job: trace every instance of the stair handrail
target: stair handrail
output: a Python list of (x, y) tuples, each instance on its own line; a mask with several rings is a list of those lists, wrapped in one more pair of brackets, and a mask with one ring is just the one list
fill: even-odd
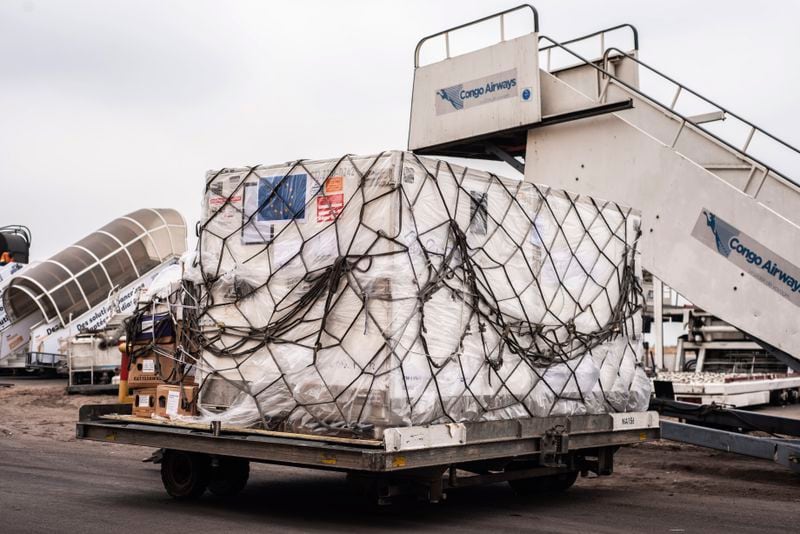
[(505, 40), (505, 15), (528, 8), (531, 11), (533, 19), (533, 33), (538, 33), (539, 29), (539, 24), (538, 13), (534, 6), (530, 4), (521, 4), (514, 7), (479, 18), (435, 33), (424, 37), (418, 41), (414, 53), (414, 67), (419, 68), (419, 55), (422, 45), (431, 39), (444, 35), (445, 39), (446, 60), (451, 58), (450, 52), (449, 39), (449, 33), (496, 18), (500, 18), (500, 30), (501, 42)]
[[(797, 154), (800, 155), (800, 149), (779, 138), (775, 135), (758, 126), (752, 122), (733, 112), (667, 75), (636, 57), (629, 54), (615, 47), (609, 47), (604, 54), (604, 65), (607, 64), (609, 53), (614, 52), (631, 60), (662, 78), (677, 86), (676, 91), (669, 109), (673, 111), (682, 92), (687, 92), (695, 96), (704, 102), (716, 108), (725, 115), (733, 117), (751, 128), (745, 143), (741, 148), (735, 147), (739, 152), (749, 157), (753, 157), (746, 152), (755, 133), (760, 133), (773, 140)], [(695, 124), (702, 129), (707, 132), (705, 128)]]
[[(683, 128), (687, 124), (708, 136), (764, 169), (765, 173), (772, 173), (776, 175), (797, 187), (800, 187), (800, 182), (788, 176), (717, 135), (696, 123), (686, 116), (662, 103), (611, 73), (606, 69), (601, 67), (560, 43), (545, 35), (539, 35), (539, 41), (545, 40), (575, 57), (585, 65), (590, 66), (608, 80), (612, 80), (626, 89), (672, 114), (681, 120), (681, 128), (678, 133), (678, 137)], [(799, 154), (800, 150), (763, 130), (757, 129)], [(598, 96), (598, 100), (602, 99), (608, 87)], [(731, 113), (732, 116), (740, 120), (738, 116)], [(674, 146), (677, 140), (677, 135), (672, 145)], [(627, 54), (623, 55), (636, 60)], [(619, 52), (617, 48), (613, 50)]]
[[(610, 33), (623, 29), (628, 29), (631, 31), (633, 43), (633, 51), (638, 53), (639, 47), (639, 39), (637, 27), (629, 23), (624, 23), (596, 31), (585, 35), (583, 35), (561, 42), (562, 45), (568, 45), (587, 40), (595, 37), (600, 36), (600, 57), (604, 56), (604, 51), (607, 50), (605, 43), (605, 36)], [(546, 52), (546, 71), (550, 72), (551, 68), (551, 51), (556, 46), (552, 44), (538, 48), (540, 53)]]

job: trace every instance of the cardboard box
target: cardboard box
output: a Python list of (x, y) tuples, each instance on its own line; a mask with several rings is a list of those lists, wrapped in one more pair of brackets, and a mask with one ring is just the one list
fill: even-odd
[(141, 417), (150, 418), (154, 412), (156, 404), (156, 388), (142, 388), (144, 389), (139, 389), (134, 392), (134, 401), (132, 414), (137, 417)]
[(156, 389), (156, 400), (155, 413), (162, 417), (168, 418), (175, 415), (188, 416), (196, 415), (197, 411), (196, 399), (197, 395), (197, 386), (180, 385), (159, 385)]
[(129, 387), (134, 388), (153, 388), (162, 383), (166, 380), (177, 381), (178, 376), (175, 368), (175, 360), (169, 357), (157, 355), (151, 351), (143, 355), (137, 356), (132, 362), (129, 372), (128, 381)]
[(176, 383), (181, 379), (182, 384), (194, 384), (194, 370), (192, 365), (186, 365), (182, 370), (174, 358), (175, 342), (157, 344), (172, 356), (162, 356), (152, 351), (148, 351), (134, 357), (129, 370), (128, 384), (131, 389), (146, 388), (154, 388), (160, 384), (171, 383)]

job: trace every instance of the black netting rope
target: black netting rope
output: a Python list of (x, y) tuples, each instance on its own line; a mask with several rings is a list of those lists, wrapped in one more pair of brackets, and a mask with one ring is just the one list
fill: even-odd
[[(240, 171), (238, 184), (200, 225), (196, 264), (201, 282), (184, 282), (180, 297), (182, 311), (174, 359), (195, 366), (205, 376), (200, 390), (214, 376), (255, 400), (263, 426), (276, 429), (302, 411), (306, 429), (369, 435), (373, 426), (363, 419), (368, 402), (362, 402), (355, 415), (343, 407), (357, 397), (369, 399), (377, 379), (398, 371), (402, 379), (407, 406), (412, 416), (429, 390), (435, 391), (438, 407), (432, 420), (456, 421), (451, 412), (467, 398), (478, 408), (474, 418), (484, 418), (491, 412), (519, 406), (533, 416), (526, 399), (540, 383), (551, 393), (551, 412), (560, 400), (585, 401), (575, 372), (585, 358), (598, 358), (594, 349), (623, 335), (628, 341), (625, 350), (636, 354), (637, 332), (632, 325), (643, 304), (635, 266), (637, 235), (630, 236), (630, 210), (610, 202), (604, 203), (488, 175), (483, 192), (470, 191), (464, 184), (468, 173), (442, 161), (423, 161), (414, 155), (402, 154), (398, 166), (415, 169), (425, 185), (406, 188), (403, 178), (391, 180), (379, 165), (390, 156), (384, 153), (368, 160), (347, 155), (337, 160), (324, 175), (301, 159), (291, 164), (251, 214), (233, 199), (243, 196), (247, 180), (260, 175), (258, 165)], [(320, 196), (329, 179), (342, 175), (345, 167), (352, 170), (360, 185), (329, 224), (306, 237), (298, 214), (310, 212), (315, 196), (293, 212), (281, 229), (266, 235), (253, 222), (255, 215), (271, 203), (293, 204), (281, 195), (289, 177), (300, 171), (312, 180)], [(261, 285), (234, 278), (232, 290), (221, 298), (216, 288), (228, 274), (224, 264), (226, 256), (245, 266), (263, 256), (289, 231), (304, 238), (295, 254), (269, 273)], [(428, 334), (438, 321), (425, 307), (438, 292), (445, 292), (461, 315), (462, 330), (450, 336), (459, 341), (446, 358), (431, 354)], [(287, 343), (310, 352), (319, 401), (299, 400), (291, 381), (272, 350)], [(362, 279), (379, 259), (392, 257), (409, 267), (415, 294), (395, 296), (363, 285)], [(318, 353), (333, 349), (346, 356), (358, 374), (345, 386), (329, 384), (318, 368)], [(268, 353), (281, 375), (254, 391), (242, 369), (253, 357)], [(304, 252), (308, 243), (333, 227), (338, 255), (321, 267), (310, 265)], [(414, 299), (416, 312), (390, 328), (371, 310), (370, 299), (403, 305)], [(425, 355), (430, 374), (420, 393), (413, 394), (402, 369), (409, 356)], [(345, 340), (368, 331), (380, 333), (384, 344), (366, 357), (356, 357)], [(437, 207), (443, 211), (440, 223), (420, 229), (415, 213), (434, 193), (438, 198)], [(246, 257), (237, 257), (230, 243), (241, 238), (247, 225), (256, 230), (263, 244)], [(304, 273), (277, 299), (271, 288), (276, 277), (293, 262), (301, 264)], [(523, 257), (524, 275), (505, 266), (511, 256), (494, 257), (506, 251), (490, 251), (482, 244), (501, 240)], [(439, 378), (455, 363), (464, 387), (462, 396), (443, 395)], [(262, 298), (268, 319), (264, 326), (256, 326), (241, 306), (247, 299)], [(465, 365), (465, 341), (475, 335), (487, 368)], [(509, 379), (524, 365), (537, 378), (523, 394), (510, 388)], [(293, 406), (275, 416), (269, 405), (271, 391), (293, 392)], [(386, 234), (386, 218), (368, 216), (388, 201), (397, 207), (394, 236)], [(233, 231), (219, 232), (214, 225), (225, 209), (241, 218), (241, 225)], [(555, 365), (565, 365), (571, 377), (559, 387), (549, 385), (546, 372)], [(541, 317), (529, 317), (524, 295), (534, 291), (545, 305)], [(352, 216), (354, 206), (358, 208), (358, 223), (349, 238), (340, 226), (343, 212)], [(538, 260), (522, 254), (523, 242), (531, 233), (541, 251)], [(544, 268), (557, 280), (558, 290), (548, 297), (539, 277)], [(468, 223), (459, 223), (457, 209), (465, 195), (473, 204)], [(505, 224), (510, 217), (524, 218), (528, 230), (520, 238)], [(486, 372), (494, 393), (493, 399), (474, 391), (477, 382)], [(568, 319), (554, 311), (556, 297), (565, 298), (575, 311)], [(480, 200), (502, 191), (504, 209), (490, 209)], [(496, 294), (492, 283), (499, 275), (514, 292), (510, 297)], [(152, 350), (163, 355), (165, 348), (140, 343), (130, 347), (132, 355)], [(210, 368), (202, 362), (204, 352), (225, 360), (229, 365)], [(218, 322), (213, 315), (219, 310), (237, 311), (238, 321)], [(340, 311), (349, 296), (362, 301), (357, 311), (346, 314)], [(583, 230), (577, 242), (566, 234), (567, 221)], [(581, 287), (570, 287), (564, 277), (577, 272), (582, 276)], [(207, 195), (225, 174), (224, 169), (206, 181)], [(548, 237), (536, 223), (543, 217), (555, 227)], [(575, 324), (579, 316), (594, 322), (593, 328), (581, 331)], [(346, 316), (346, 327), (335, 332), (328, 321)], [(599, 226), (606, 230), (606, 241), (598, 243), (591, 230)], [(593, 262), (579, 261), (579, 250), (591, 249)], [(600, 320), (596, 308), (602, 300), (608, 319)], [(552, 255), (555, 249), (569, 253), (566, 263)], [(334, 410), (321, 417), (313, 407), (323, 405)], [(483, 236), (470, 236), (473, 226), (484, 227)], [(508, 303), (516, 304), (520, 315), (504, 311)], [(616, 260), (607, 250), (621, 246), (622, 252)], [(535, 199), (527, 205), (520, 199), (531, 191)], [(522, 277), (530, 280), (523, 288), (513, 285)], [(445, 190), (455, 189), (456, 199), (447, 198)], [(311, 334), (296, 335), (312, 324)], [(414, 257), (425, 259), (422, 271)], [(165, 381), (179, 381), (182, 376), (165, 377)], [(429, 246), (429, 240), (441, 242), (441, 246)], [(599, 368), (605, 365), (605, 356), (597, 361)], [(551, 204), (555, 197), (561, 202), (558, 208)], [(384, 189), (374, 195), (376, 183)], [(569, 386), (578, 393), (565, 394)], [(411, 244), (402, 237), (412, 234)]]

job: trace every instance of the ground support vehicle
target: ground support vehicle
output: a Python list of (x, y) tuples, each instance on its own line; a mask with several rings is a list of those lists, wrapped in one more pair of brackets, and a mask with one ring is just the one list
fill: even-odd
[(162, 480), (168, 493), (177, 498), (197, 498), (207, 490), (219, 495), (235, 494), (246, 485), (250, 461), (344, 472), (354, 484), (384, 505), (400, 495), (411, 495), (435, 502), (442, 500), (450, 489), (507, 481), (519, 493), (563, 491), (572, 485), (579, 474), (595, 473), (602, 476), (613, 474), (613, 453), (622, 445), (659, 438), (659, 416), (654, 412), (535, 418), (385, 429), (383, 440), (371, 440), (298, 434), (223, 426), (216, 421), (209, 424), (185, 424), (132, 417), (130, 404), (84, 405), (76, 430), (77, 439), (147, 446), (163, 449), (160, 457)]
[(701, 405), (673, 400), (668, 398), (654, 398), (650, 407), (663, 415), (677, 420), (661, 420), (661, 438), (772, 461), (800, 474), (800, 420), (741, 410), (715, 404)]

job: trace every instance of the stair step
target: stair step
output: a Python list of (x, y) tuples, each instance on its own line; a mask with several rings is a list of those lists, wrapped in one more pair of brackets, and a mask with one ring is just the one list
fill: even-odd
[(725, 112), (721, 111), (715, 111), (713, 112), (705, 113), (687, 117), (689, 121), (695, 124), (700, 124), (718, 121), (725, 120), (726, 116)]
[(754, 166), (747, 164), (715, 164), (704, 164), (701, 166), (707, 170), (743, 170), (750, 171)]

